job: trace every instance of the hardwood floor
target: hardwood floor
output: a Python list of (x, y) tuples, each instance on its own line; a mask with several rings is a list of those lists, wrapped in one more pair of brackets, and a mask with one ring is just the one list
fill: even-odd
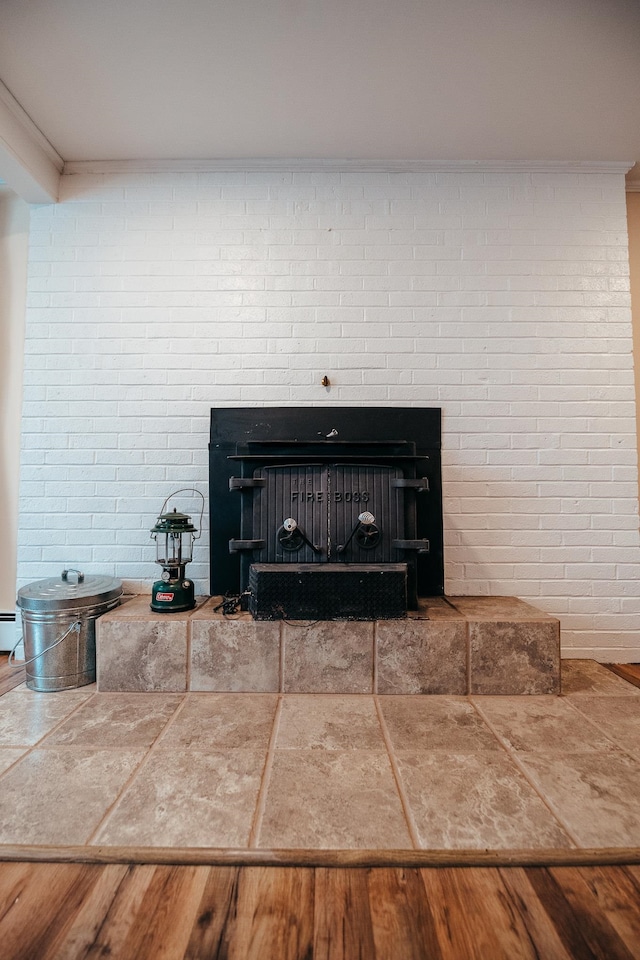
[(108, 957), (123, 960), (339, 960), (585, 960), (627, 960), (640, 957), (640, 867), (358, 869), (50, 864), (0, 863), (0, 954), (4, 960), (73, 960)]
[[(188, 866), (141, 864), (109, 864), (0, 862), (0, 959), (5, 960), (205, 960), (433, 960), (627, 960), (640, 957), (640, 866), (602, 866), (371, 868)], [(0, 661), (0, 693), (22, 681)]]
[(25, 668), (20, 666), (8, 665), (8, 654), (0, 654), (0, 696), (5, 693), (24, 682), (26, 673)]

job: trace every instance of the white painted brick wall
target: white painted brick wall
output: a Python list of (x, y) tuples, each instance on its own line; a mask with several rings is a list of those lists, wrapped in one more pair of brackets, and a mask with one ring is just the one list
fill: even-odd
[[(200, 173), (70, 175), (63, 178), (61, 204), (33, 208), (26, 357), (19, 570), (20, 583), (57, 574), (65, 564), (122, 577), (131, 590), (145, 590), (157, 573), (149, 530), (165, 497), (179, 486), (194, 486), (207, 494), (208, 409), (213, 405), (406, 405), (442, 407), (447, 591), (451, 593), (516, 594), (561, 617), (565, 655), (592, 655), (604, 659), (640, 659), (640, 579), (635, 431), (624, 182), (620, 174), (517, 172), (376, 172), (297, 170)], [(201, 591), (207, 592), (207, 526), (189, 569)], [(181, 499), (181, 507), (196, 513), (196, 500)], [(329, 392), (319, 385), (324, 374), (332, 380)]]

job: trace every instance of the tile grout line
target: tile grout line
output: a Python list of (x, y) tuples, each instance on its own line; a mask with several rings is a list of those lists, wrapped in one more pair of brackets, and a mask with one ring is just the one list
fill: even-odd
[(465, 615), (465, 643), (466, 665), (466, 695), (470, 697), (472, 684), (471, 671), (471, 632), (469, 619)]
[(248, 849), (256, 849), (261, 830), (266, 808), (267, 795), (275, 756), (275, 746), (278, 734), (284, 699), (280, 694), (274, 717), (271, 735), (267, 749), (266, 757), (251, 828), (249, 835)]
[(77, 705), (72, 711), (59, 721), (49, 730), (44, 734), (34, 743), (30, 745), (23, 744), (11, 745), (3, 745), (2, 749), (18, 749), (25, 748), (25, 752), (19, 757), (7, 768), (0, 773), (0, 779), (3, 777), (19, 763), (30, 755), (35, 749), (48, 749), (42, 746), (43, 741), (55, 732), (83, 706), (91, 701), (98, 691), (93, 691), (88, 697)]
[(113, 801), (107, 808), (96, 826), (90, 833), (85, 841), (84, 846), (94, 846), (94, 838), (106, 824), (126, 791), (150, 759), (155, 747), (166, 731), (174, 724), (186, 705), (186, 694), (182, 694), (182, 701), (149, 746), (141, 759), (129, 775)]
[[(629, 676), (624, 675), (613, 668), (619, 666), (623, 667), (628, 665), (626, 664), (612, 664), (600, 663), (600, 665), (606, 668), (614, 676), (625, 681), (628, 684), (637, 688), (640, 688), (640, 677), (633, 679)], [(632, 696), (632, 693), (625, 693), (620, 696)]]
[(377, 695), (378, 691), (378, 625), (377, 621), (374, 621), (373, 626), (373, 648), (372, 655), (373, 653), (372, 686), (372, 691), (373, 695)]
[(191, 662), (192, 640), (192, 619), (191, 615), (187, 621), (186, 630), (186, 657), (185, 674), (186, 692), (189, 693), (191, 689)]
[(640, 750), (633, 752), (633, 749), (623, 744), (600, 726), (598, 722), (594, 720), (580, 710), (579, 706), (573, 703), (568, 697), (562, 698), (568, 703), (573, 710), (577, 712), (581, 720), (585, 720), (604, 737), (612, 743), (615, 747), (635, 761), (640, 761)]
[(507, 755), (514, 765), (524, 778), (570, 839), (579, 850), (584, 847), (573, 830), (565, 821), (553, 802), (546, 795), (517, 753), (512, 749), (486, 716), (479, 705), (471, 698), (470, 703)]
[(391, 739), (377, 694), (373, 699), (381, 730), (391, 767), (401, 805), (412, 844), (415, 850), (423, 849), (419, 839), (418, 831), (410, 804), (406, 795), (397, 763)]

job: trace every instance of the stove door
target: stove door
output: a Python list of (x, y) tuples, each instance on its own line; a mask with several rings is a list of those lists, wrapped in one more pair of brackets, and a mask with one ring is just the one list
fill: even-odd
[(265, 543), (263, 548), (254, 551), (253, 563), (315, 563), (328, 562), (369, 564), (398, 562), (404, 556), (392, 543), (404, 537), (404, 490), (392, 482), (403, 477), (401, 469), (375, 464), (334, 464), (330, 465), (291, 465), (259, 468), (253, 478), (262, 481), (254, 490), (251, 536)]
[(259, 562), (274, 563), (313, 563), (326, 562), (328, 558), (328, 468), (323, 465), (268, 466), (255, 471), (254, 478), (265, 480), (264, 485), (255, 489), (253, 501), (253, 531), (257, 532), (258, 538), (265, 541), (265, 547), (255, 552), (255, 559)]
[(392, 563), (404, 558), (402, 553), (393, 546), (393, 541), (404, 537), (404, 489), (392, 486), (392, 481), (404, 477), (401, 469), (380, 465), (335, 464), (331, 466), (329, 480), (329, 548), (331, 559), (338, 562), (366, 564), (379, 563)]

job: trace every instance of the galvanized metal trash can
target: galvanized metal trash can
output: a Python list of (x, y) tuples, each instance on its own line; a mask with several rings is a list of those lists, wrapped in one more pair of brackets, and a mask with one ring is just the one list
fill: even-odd
[(24, 644), (27, 687), (37, 691), (58, 691), (81, 686), (94, 682), (96, 678), (95, 624), (97, 618), (119, 604), (123, 589), (121, 581), (107, 576), (85, 576), (79, 570), (63, 570), (60, 577), (36, 581), (23, 587), (18, 591), (17, 604), (21, 611)]

